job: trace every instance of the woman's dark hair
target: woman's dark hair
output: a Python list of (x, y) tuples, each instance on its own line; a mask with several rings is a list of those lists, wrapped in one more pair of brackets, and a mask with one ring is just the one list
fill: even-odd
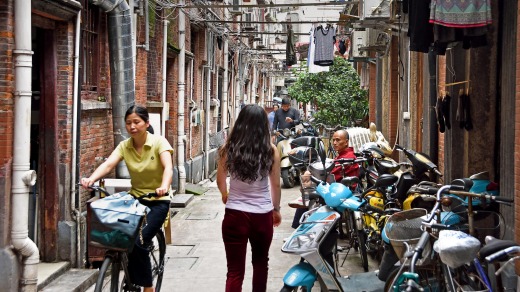
[(131, 105), (133, 106), (129, 107), (125, 114), (125, 115), (124, 119), (126, 120), (129, 115), (133, 113), (137, 114), (144, 122), (148, 122), (149, 120), (149, 114), (146, 108), (142, 106), (136, 105)]
[(249, 182), (255, 182), (259, 177), (264, 178), (268, 176), (273, 164), (273, 150), (271, 142), (271, 137), (269, 129), (269, 124), (266, 112), (263, 108), (255, 104), (248, 104), (242, 109), (225, 144), (219, 151), (220, 157), (226, 157), (226, 168), (231, 175), (242, 181)]

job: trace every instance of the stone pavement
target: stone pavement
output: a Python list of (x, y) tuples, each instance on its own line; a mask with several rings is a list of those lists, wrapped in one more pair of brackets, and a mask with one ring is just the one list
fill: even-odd
[[(196, 196), (185, 208), (173, 208), (177, 212), (172, 221), (172, 244), (167, 246), (167, 258), (162, 291), (190, 292), (199, 291), (224, 291), (226, 275), (226, 262), (224, 246), (221, 235), (221, 224), (224, 214), (224, 205), (221, 201), (221, 197), (215, 182), (208, 181), (205, 185), (209, 190), (202, 195)], [(279, 291), (283, 285), (283, 277), (288, 270), (300, 260), (298, 256), (280, 252), (283, 240), (293, 232), (291, 225), (295, 209), (288, 207), (287, 203), (299, 197), (299, 190), (297, 186), (291, 189), (282, 189), (282, 224), (276, 228), (270, 251), (268, 291)], [(359, 255), (352, 251), (340, 269), (340, 273), (344, 276), (362, 272)], [(248, 254), (246, 265), (246, 274), (243, 286), (243, 291), (251, 291), (252, 268), (250, 261), (250, 250)], [(369, 268), (372, 272), (377, 269), (377, 264), (369, 258)], [(340, 259), (340, 264), (343, 260), (343, 255)], [(319, 288), (313, 290), (320, 291)]]

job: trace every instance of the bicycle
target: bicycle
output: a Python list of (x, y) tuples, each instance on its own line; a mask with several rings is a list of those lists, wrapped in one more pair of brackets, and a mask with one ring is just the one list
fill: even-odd
[[(105, 244), (91, 240), (93, 236), (89, 236), (89, 245), (99, 248), (106, 249), (103, 261), (99, 269), (99, 272), (94, 291), (96, 292), (107, 291), (113, 292), (122, 291), (141, 291), (141, 287), (131, 283), (128, 268), (128, 255), (135, 241), (131, 241), (130, 247), (124, 245), (119, 247)], [(151, 244), (148, 248), (150, 255), (152, 270), (153, 284), (156, 292), (159, 292), (162, 284), (165, 262), (166, 245), (164, 232), (161, 227), (154, 237)], [(107, 196), (112, 195), (102, 188), (97, 186), (90, 186), (89, 188)], [(93, 214), (89, 224), (95, 226), (100, 224)], [(144, 197), (150, 197), (155, 196), (155, 193), (149, 193)], [(111, 277), (109, 283), (105, 283), (107, 277)], [(123, 279), (119, 280), (122, 273)], [(108, 290), (104, 289), (107, 284)]]
[[(489, 289), (489, 283), (479, 262), (473, 260), (480, 247), (480, 243), (476, 238), (477, 243), (472, 249), (467, 248), (463, 253), (459, 252), (456, 259), (450, 258), (451, 264), (444, 262), (448, 259), (446, 253), (444, 261), (440, 254), (431, 250), (431, 239), (439, 236), (440, 230), (453, 230), (454, 226), (450, 225), (441, 217), (440, 206), (449, 203), (449, 195), (443, 196), (441, 194), (449, 192), (468, 197), (494, 201), (500, 203), (512, 203), (511, 199), (489, 195), (485, 193), (479, 194), (460, 191), (460, 186), (447, 185), (440, 188), (429, 188), (428, 193), (436, 192), (436, 204), (426, 216), (406, 216), (407, 213), (416, 212), (417, 208), (395, 214), (403, 218), (396, 220), (391, 217), (386, 227), (387, 235), (394, 248), (406, 246), (407, 250), (404, 254), (404, 261), (400, 268), (390, 275), (385, 286), (385, 291), (419, 291), (425, 287), (432, 288), (435, 284), (437, 288), (442, 288), (448, 291), (457, 291), (461, 289), (465, 291), (469, 288), (474, 289)], [(428, 259), (432, 262), (421, 265), (417, 262), (421, 259)], [(477, 272), (470, 272), (470, 266), (464, 265), (470, 261)], [(398, 235), (397, 232), (406, 233), (407, 240), (398, 238), (403, 235)], [(471, 217), (468, 221), (470, 231), (473, 227)], [(395, 244), (400, 241), (399, 245)]]

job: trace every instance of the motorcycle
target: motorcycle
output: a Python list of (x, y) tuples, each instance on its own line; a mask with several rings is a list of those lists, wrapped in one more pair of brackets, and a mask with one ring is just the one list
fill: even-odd
[(366, 159), (366, 163), (363, 164), (361, 170), (361, 177), (365, 178), (366, 182), (366, 187), (369, 188), (373, 186), (379, 175), (386, 174), (393, 174), (400, 170), (401, 165), (391, 158), (386, 156), (383, 151), (375, 142), (370, 142), (366, 143), (360, 147), (358, 156), (362, 157)]
[[(421, 181), (426, 180), (430, 181), (430, 173), (435, 173), (440, 175), (436, 165), (429, 160), (426, 155), (403, 147), (397, 144), (395, 148), (404, 153), (411, 163), (396, 163), (392, 160), (384, 160), (379, 158), (384, 154), (376, 147), (368, 147), (363, 151), (369, 151), (377, 154), (381, 156), (370, 154), (375, 158), (373, 161), (375, 172), (369, 170), (367, 174), (378, 176), (373, 185), (364, 191), (361, 196), (365, 199), (372, 208), (380, 211), (378, 212), (371, 211), (355, 215), (360, 218), (363, 225), (362, 229), (366, 232), (367, 251), (378, 259), (382, 260), (388, 247), (384, 240), (382, 231), (386, 223), (387, 218), (392, 214), (403, 209), (403, 203), (407, 197), (407, 193), (410, 188)], [(407, 165), (406, 169), (402, 170), (400, 165)]]

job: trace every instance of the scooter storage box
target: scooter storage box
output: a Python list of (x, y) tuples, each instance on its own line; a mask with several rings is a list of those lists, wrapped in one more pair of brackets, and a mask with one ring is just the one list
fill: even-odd
[(334, 161), (330, 159), (327, 159), (325, 163), (325, 170), (323, 167), (323, 162), (319, 161), (314, 162), (309, 165), (308, 170), (310, 171), (311, 175), (325, 182), (327, 173), (330, 173), (331, 171), (334, 167)]
[(292, 165), (300, 164), (305, 163), (303, 164), (308, 164), (318, 160), (318, 154), (316, 150), (312, 148), (304, 146), (300, 146), (291, 150), (289, 154), (289, 161), (290, 161)]

